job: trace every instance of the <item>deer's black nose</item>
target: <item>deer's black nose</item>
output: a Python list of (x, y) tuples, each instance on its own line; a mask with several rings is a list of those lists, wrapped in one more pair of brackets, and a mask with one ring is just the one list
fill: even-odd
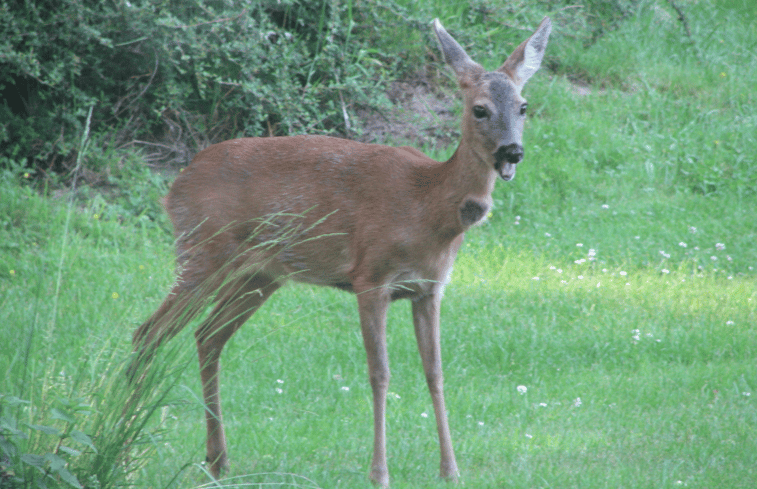
[(524, 152), (522, 146), (515, 143), (504, 146), (500, 146), (494, 154), (497, 163), (500, 164), (504, 162), (515, 164), (519, 163), (523, 158)]

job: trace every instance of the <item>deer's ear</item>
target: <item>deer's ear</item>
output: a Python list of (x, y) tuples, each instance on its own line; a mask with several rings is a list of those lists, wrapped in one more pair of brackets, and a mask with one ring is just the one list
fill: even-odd
[(546, 16), (532, 35), (515, 49), (498, 71), (505, 73), (511, 77), (520, 90), (528, 80), (539, 68), (545, 52), (548, 40), (552, 27), (551, 20)]
[(466, 52), (459, 44), (444, 28), (437, 17), (433, 22), (433, 27), (440, 49), (444, 56), (445, 61), (454, 71), (460, 84), (465, 85), (468, 80), (484, 72), (483, 68), (477, 63), (472, 60)]

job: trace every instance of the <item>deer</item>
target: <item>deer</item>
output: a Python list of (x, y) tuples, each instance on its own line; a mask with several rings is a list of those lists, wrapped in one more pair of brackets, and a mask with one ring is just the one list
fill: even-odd
[(318, 135), (307, 135), (233, 139), (204, 148), (176, 178), (163, 202), (174, 227), (177, 258), (177, 280), (158, 310), (133, 333), (134, 363), (146, 362), (161, 343), (172, 337), (211, 303), (215, 307), (195, 331), (207, 425), (206, 458), (210, 474), (217, 479), (230, 466), (221, 412), (219, 362), (224, 345), (275, 291), (290, 281), (335, 287), (355, 294), (373, 401), (373, 451), (368, 478), (379, 487), (388, 487), (385, 414), (390, 372), (386, 341), (387, 311), (392, 300), (410, 299), (415, 336), (434, 410), (440, 451), (440, 477), (457, 482), (459, 475), (445, 406), (440, 338), (440, 308), (442, 295), (465, 232), (485, 217), (493, 205), (492, 193), (497, 179), (511, 181), (524, 155), (522, 137), (527, 104), (521, 93), (525, 83), (539, 69), (551, 30), (551, 20), (546, 16), (531, 36), (520, 44), (497, 70), (490, 72), (474, 61), (436, 18), (432, 26), (444, 59), (454, 73), (463, 97), (461, 140), (450, 160), (439, 163), (413, 147), (392, 147)]

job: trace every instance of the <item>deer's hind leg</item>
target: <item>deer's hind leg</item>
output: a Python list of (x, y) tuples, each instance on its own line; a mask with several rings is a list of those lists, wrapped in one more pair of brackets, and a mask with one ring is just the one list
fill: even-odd
[(138, 380), (149, 362), (152, 358), (157, 347), (174, 336), (179, 332), (209, 304), (216, 284), (212, 284), (210, 279), (204, 281), (198, 286), (193, 286), (180, 275), (176, 283), (155, 313), (134, 331), (132, 339), (133, 350), (137, 353), (128, 369), (128, 376), (131, 383)]
[(149, 363), (157, 347), (177, 334), (193, 319), (203, 312), (212, 300), (218, 300), (219, 292), (229, 280), (228, 276), (234, 269), (228, 263), (228, 254), (212, 247), (212, 241), (193, 245), (187, 242), (188, 238), (181, 234), (177, 242), (177, 279), (170, 292), (152, 316), (135, 330), (132, 341), (134, 351), (138, 353), (129, 368), (129, 377), (132, 382), (138, 378), (137, 374)]
[(219, 374), (220, 370), (220, 356), (224, 346), (229, 339), (241, 326), (282, 284), (259, 272), (257, 275), (239, 277), (226, 284), (218, 294), (218, 303), (210, 315), (195, 332), (205, 407), (207, 430), (207, 451), (206, 460), (210, 465), (210, 473), (217, 478), (228, 465), (228, 459), (225, 433), (222, 421)]

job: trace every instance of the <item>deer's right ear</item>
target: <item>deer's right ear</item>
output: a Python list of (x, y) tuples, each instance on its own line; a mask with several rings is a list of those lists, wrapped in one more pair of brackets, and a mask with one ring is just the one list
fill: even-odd
[(445, 61), (453, 70), (456, 73), (458, 81), (461, 85), (471, 76), (484, 71), (480, 65), (472, 60), (462, 47), (457, 42), (443, 27), (438, 18), (433, 20), (433, 28), (440, 48), (444, 56)]

